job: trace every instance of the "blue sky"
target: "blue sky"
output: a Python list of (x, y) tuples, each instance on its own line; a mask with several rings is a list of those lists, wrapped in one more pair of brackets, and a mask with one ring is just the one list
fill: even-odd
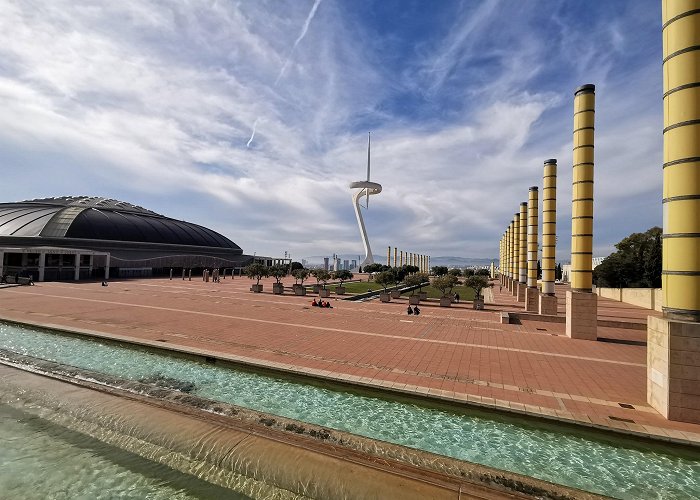
[(360, 254), (362, 247), (347, 184), (365, 177), (367, 131), (372, 131), (372, 180), (382, 183), (384, 191), (372, 199), (365, 217), (374, 252), (381, 255), (389, 245), (424, 254), (487, 258), (498, 256), (498, 240), (532, 185), (541, 186), (543, 160), (558, 158), (558, 260), (567, 262), (570, 244), (572, 117), (574, 88), (594, 82), (597, 92), (594, 253), (606, 256), (623, 236), (661, 224), (662, 105), (660, 6), (659, 0), (565, 1), (289, 0), (157, 2), (126, 0), (117, 2), (0, 0), (0, 201), (85, 194), (121, 199), (173, 217), (208, 226), (231, 238), (248, 253), (299, 257), (337, 253)]

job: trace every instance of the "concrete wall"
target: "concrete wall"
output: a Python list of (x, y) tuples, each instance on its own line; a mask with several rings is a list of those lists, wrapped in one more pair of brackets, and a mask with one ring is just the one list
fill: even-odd
[(602, 288), (596, 287), (596, 293), (601, 297), (610, 299), (653, 310), (662, 311), (662, 296), (661, 289), (641, 288)]

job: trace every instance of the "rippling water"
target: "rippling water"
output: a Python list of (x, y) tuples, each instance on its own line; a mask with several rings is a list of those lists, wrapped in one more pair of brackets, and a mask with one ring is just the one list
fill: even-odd
[(201, 397), (222, 401), (307, 422), (469, 461), (619, 498), (683, 499), (700, 497), (700, 454), (678, 453), (673, 449), (625, 439), (618, 442), (599, 440), (586, 433), (555, 428), (545, 423), (537, 427), (513, 418), (476, 412), (461, 414), (322, 388), (272, 377), (184, 360), (143, 350), (0, 323), (0, 347), (19, 353), (134, 380), (157, 376), (195, 383), (193, 393)]
[(225, 494), (227, 498), (247, 498), (142, 458), (81, 434), (53, 424), (43, 419), (0, 403), (0, 498), (29, 500), (34, 499), (144, 499), (161, 500), (216, 499)]

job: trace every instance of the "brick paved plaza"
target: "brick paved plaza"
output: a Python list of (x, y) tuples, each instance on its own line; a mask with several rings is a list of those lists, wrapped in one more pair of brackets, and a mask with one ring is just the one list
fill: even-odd
[[(165, 346), (333, 379), (464, 402), (469, 402), (687, 442), (700, 443), (700, 425), (667, 421), (646, 403), (646, 315), (659, 313), (599, 298), (599, 321), (626, 321), (625, 328), (599, 326), (597, 342), (569, 339), (564, 335), (565, 325), (562, 321), (545, 321), (523, 314), (520, 324), (500, 324), (499, 311), (522, 312), (523, 308), (507, 290), (494, 286), (484, 311), (474, 311), (469, 302), (444, 309), (435, 303), (421, 303), (421, 316), (406, 316), (407, 299), (397, 299), (386, 305), (374, 300), (362, 303), (331, 299), (333, 310), (310, 307), (311, 296), (271, 295), (272, 281), (266, 279), (264, 294), (251, 294), (249, 278), (228, 278), (218, 283), (207, 283), (193, 277), (192, 281), (153, 279), (114, 281), (106, 288), (97, 283), (40, 283), (34, 286), (0, 289), (0, 318), (82, 331), (154, 345)], [(560, 315), (563, 311), (564, 286), (558, 287)]]

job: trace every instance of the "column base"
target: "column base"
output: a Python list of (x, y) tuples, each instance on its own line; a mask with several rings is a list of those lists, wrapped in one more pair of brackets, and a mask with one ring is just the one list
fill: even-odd
[(667, 419), (700, 424), (700, 323), (673, 320), (649, 316), (647, 322), (648, 326), (647, 333), (647, 402)]
[(555, 316), (558, 312), (558, 306), (557, 297), (553, 295), (549, 295), (541, 294), (539, 297), (539, 315), (551, 315)]
[(525, 296), (527, 287), (525, 283), (518, 282), (516, 287), (515, 294), (517, 302), (525, 302)]
[(571, 338), (575, 339), (592, 340), (597, 340), (597, 295), (593, 293), (566, 291), (566, 335)]
[(536, 314), (538, 312), (539, 300), (539, 290), (535, 287), (527, 287), (525, 291), (525, 310)]

